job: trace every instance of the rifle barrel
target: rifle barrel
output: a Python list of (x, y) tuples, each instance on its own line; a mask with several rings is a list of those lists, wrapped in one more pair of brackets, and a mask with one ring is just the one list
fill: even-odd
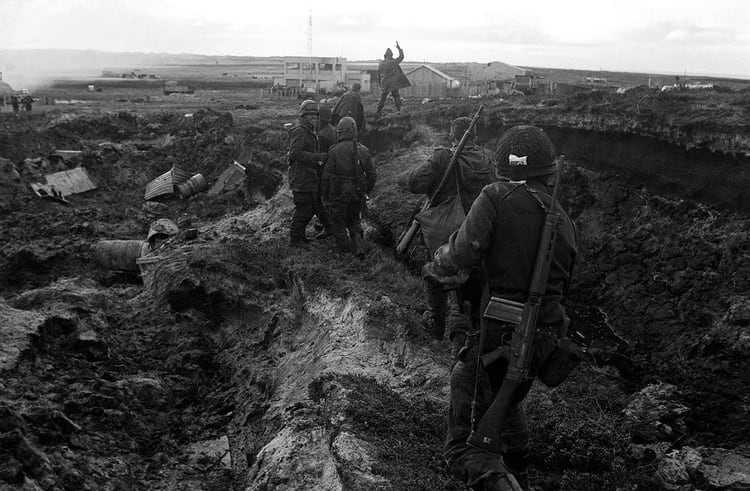
[[(430, 197), (424, 201), (420, 210), (423, 211), (431, 207), (434, 199), (442, 188), (453, 169), (457, 160), (470, 137), (471, 131), (475, 125), (484, 108), (484, 105), (480, 105), (477, 111), (472, 118), (470, 123), (455, 149), (438, 185)], [(413, 216), (406, 232), (403, 235), (396, 248), (396, 252), (399, 256), (407, 250), (420, 226), (418, 221)]]

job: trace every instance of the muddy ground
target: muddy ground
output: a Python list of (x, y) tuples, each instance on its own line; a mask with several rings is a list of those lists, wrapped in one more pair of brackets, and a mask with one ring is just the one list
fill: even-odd
[[(367, 258), (361, 262), (335, 252), (331, 243), (317, 240), (308, 250), (289, 251), (285, 245), (292, 206), (285, 180), (286, 123), (294, 122), (297, 100), (245, 103), (215, 94), (151, 103), (36, 108), (31, 114), (0, 113), (0, 221), (4, 245), (0, 251), (0, 489), (251, 489), (463, 489), (446, 471), (440, 455), (450, 362), (447, 345), (430, 343), (417, 322), (424, 305), (416, 272), (426, 256), (419, 246), (406, 259), (393, 257), (394, 241), (420, 197), (405, 195), (394, 180), (443, 143), (450, 119), (486, 105), (479, 138), (490, 149), (506, 126), (522, 121), (544, 126), (566, 156), (563, 199), (580, 229), (581, 254), (570, 308), (575, 326), (592, 339), (591, 354), (567, 382), (555, 390), (535, 385), (527, 403), (533, 436), (532, 489), (749, 489), (750, 331), (748, 204), (736, 198), (747, 177), (750, 135), (746, 93), (678, 94), (589, 95), (556, 100), (517, 97), (511, 100), (409, 101), (402, 115), (387, 113), (362, 139), (374, 151), (378, 177), (366, 225)], [(144, 240), (152, 222), (160, 217), (174, 220), (181, 230), (152, 253), (157, 260), (142, 271), (107, 270), (93, 260), (92, 246), (102, 239)], [(245, 184), (218, 194), (143, 201), (145, 184), (176, 165), (214, 181), (234, 159), (248, 168)], [(81, 165), (87, 169), (98, 189), (69, 197), (68, 204), (36, 197), (28, 186), (44, 175)], [(83, 151), (71, 160), (49, 157), (55, 149)], [(659, 160), (651, 166), (642, 164), (655, 154)]]

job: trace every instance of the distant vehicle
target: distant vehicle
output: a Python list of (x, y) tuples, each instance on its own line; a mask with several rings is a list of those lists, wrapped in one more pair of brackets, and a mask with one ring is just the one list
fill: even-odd
[(177, 81), (164, 81), (163, 92), (165, 95), (169, 95), (173, 93), (180, 93), (193, 94), (196, 89), (194, 87), (186, 84), (178, 84)]

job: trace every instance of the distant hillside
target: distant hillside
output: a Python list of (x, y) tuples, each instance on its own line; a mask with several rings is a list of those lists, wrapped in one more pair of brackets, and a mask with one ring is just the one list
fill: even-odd
[[(103, 70), (126, 71), (149, 67), (180, 66), (224, 66), (266, 64), (280, 62), (283, 56), (265, 57), (241, 56), (216, 56), (182, 53), (111, 52), (96, 50), (16, 50), (0, 49), (0, 69), (4, 81), (17, 88), (39, 86), (54, 78), (82, 78), (99, 76)], [(497, 74), (496, 79), (510, 78), (521, 69), (532, 70), (535, 74), (561, 82), (585, 83), (587, 77), (606, 78), (608, 83), (620, 85), (636, 85), (648, 83), (650, 77), (653, 85), (670, 85), (675, 82), (675, 75), (600, 71), (592, 71), (557, 68), (529, 67), (518, 67), (498, 61), (489, 63), (461, 62), (448, 63), (416, 62), (405, 60), (404, 66), (417, 66), (424, 63), (433, 65), (451, 76), (463, 79), (479, 79), (481, 74), (490, 71)], [(709, 80), (730, 86), (747, 86), (748, 79), (688, 75), (682, 79), (697, 80)], [(379, 60), (348, 60), (351, 65), (367, 65), (368, 69), (375, 69)]]
[(687, 83), (691, 81), (708, 81), (735, 88), (747, 87), (750, 83), (748, 79), (687, 74), (678, 76), (670, 74), (623, 72), (588, 70), (582, 70), (559, 68), (529, 67), (521, 67), (533, 72), (535, 75), (561, 82), (577, 84), (586, 84), (586, 77), (606, 78), (607, 84), (622, 86), (632, 86), (650, 83), (654, 86), (673, 85), (676, 81), (677, 76), (682, 83)]

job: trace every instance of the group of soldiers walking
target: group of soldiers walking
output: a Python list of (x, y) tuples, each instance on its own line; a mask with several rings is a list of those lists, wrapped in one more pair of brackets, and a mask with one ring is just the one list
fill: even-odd
[[(530, 441), (522, 402), (536, 377), (548, 384), (543, 372), (555, 371), (562, 339), (567, 339), (570, 321), (562, 304), (568, 296), (577, 252), (577, 231), (571, 218), (556, 199), (560, 164), (553, 144), (541, 128), (527, 125), (514, 126), (503, 132), (494, 155), (476, 144), (475, 118), (462, 117), (452, 120), (450, 130), (451, 148), (438, 147), (426, 162), (399, 177), (399, 183), (406, 191), (431, 197), (426, 206), (437, 207), (457, 198), (465, 218), (457, 229), (446, 231), (447, 242), (427, 245), (433, 259), (424, 266), (422, 276), (427, 306), (421, 322), (428, 335), (440, 342), (449, 339), (453, 361), (444, 455), (449, 470), (473, 490), (519, 491), (529, 489), (528, 476)], [(290, 230), (290, 247), (306, 247), (305, 228), (316, 214), (323, 228), (317, 239), (333, 235), (339, 248), (364, 258), (360, 221), (377, 176), (369, 149), (358, 141), (358, 131), (366, 128), (359, 87), (352, 87), (333, 110), (309, 100), (301, 103), (299, 123), (290, 131), (289, 180), (295, 207)], [(488, 445), (476, 443), (477, 426), (498, 414), (491, 410), (508, 376), (517, 377), (501, 417), (488, 423), (497, 426), (501, 441)], [(532, 333), (533, 348), (520, 376), (515, 372), (521, 323)], [(383, 90), (378, 105), (378, 114), (390, 92), (399, 111), (402, 104), (397, 92)], [(490, 302), (508, 309), (499, 315), (490, 315)], [(393, 60), (389, 49), (384, 57), (398, 63), (404, 55), (399, 45), (400, 58)], [(552, 375), (558, 384), (569, 372)], [(533, 283), (541, 278), (540, 292), (534, 293)], [(544, 267), (540, 267), (539, 257), (545, 257)], [(533, 316), (526, 315), (533, 306)]]
[(315, 215), (324, 229), (315, 237), (319, 240), (333, 235), (340, 251), (354, 253), (356, 257), (364, 259), (363, 234), (361, 223), (361, 215), (366, 206), (366, 201), (375, 184), (376, 175), (371, 156), (367, 147), (358, 142), (358, 132), (356, 120), (350, 116), (340, 117), (335, 129), (329, 124), (333, 113), (327, 106), (319, 106), (314, 100), (305, 100), (300, 106), (298, 124), (289, 131), (289, 184), (293, 195), (294, 209), (290, 230), (289, 247), (306, 248), (309, 241), (305, 235), (305, 229)]

